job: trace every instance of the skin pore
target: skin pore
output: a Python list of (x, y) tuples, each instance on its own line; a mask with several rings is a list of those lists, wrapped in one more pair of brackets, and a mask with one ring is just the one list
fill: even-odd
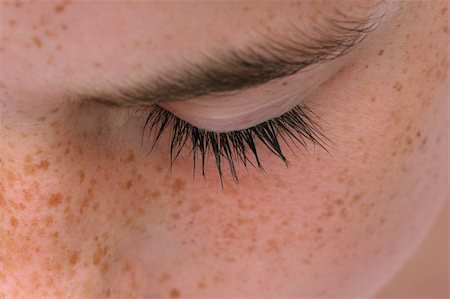
[[(216, 130), (214, 118), (234, 117), (226, 107), (246, 107), (251, 115), (264, 102), (291, 89), (311, 87), (304, 101), (317, 117), (316, 121), (331, 142), (326, 151), (310, 143), (307, 149), (285, 146), (289, 167), (258, 143), (264, 173), (238, 165), (239, 183), (235, 184), (226, 170), (222, 189), (211, 154), (203, 178), (198, 171), (193, 179), (192, 159), (186, 146), (170, 170), (167, 132), (149, 155), (148, 141), (141, 142), (145, 115), (133, 113), (140, 107), (116, 107), (68, 96), (72, 90), (111, 90), (149, 73), (153, 76), (187, 57), (195, 61), (208, 46), (232, 45), (244, 48), (254, 27), (265, 33), (282, 32), (288, 22), (297, 22), (308, 33), (314, 21), (335, 11), (330, 2), (242, 3), (176, 3), (148, 2), (86, 3), (65, 1), (61, 2), (1, 2), (0, 91), (0, 298), (360, 298), (372, 296), (408, 258), (429, 228), (448, 192), (448, 46), (447, 7), (445, 2), (340, 2), (335, 5), (340, 11), (358, 16), (380, 10), (389, 17), (335, 67), (324, 65), (321, 69), (282, 78), (232, 94), (206, 102), (196, 98), (168, 104), (179, 117), (184, 113), (208, 119), (201, 126)], [(270, 108), (258, 122), (281, 113)], [(326, 77), (316, 87), (309, 79)], [(248, 126), (246, 118), (238, 126)]]

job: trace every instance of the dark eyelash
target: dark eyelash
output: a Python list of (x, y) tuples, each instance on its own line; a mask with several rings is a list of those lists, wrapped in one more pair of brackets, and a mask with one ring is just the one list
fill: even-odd
[(289, 141), (298, 148), (298, 144), (306, 150), (308, 141), (325, 149), (327, 139), (313, 119), (318, 117), (306, 105), (302, 104), (280, 116), (257, 125), (253, 127), (236, 131), (224, 132), (212, 132), (198, 128), (181, 119), (159, 106), (152, 107), (146, 119), (143, 131), (143, 138), (147, 135), (153, 135), (151, 148), (152, 150), (165, 130), (170, 130), (170, 143), (169, 154), (171, 167), (184, 147), (190, 140), (194, 172), (195, 174), (197, 161), (201, 159), (201, 170), (204, 177), (206, 160), (210, 150), (213, 154), (215, 161), (222, 185), (223, 185), (223, 162), (226, 161), (234, 181), (238, 183), (238, 176), (236, 171), (235, 162), (239, 161), (243, 163), (245, 167), (249, 164), (258, 169), (264, 171), (255, 142), (259, 139), (265, 147), (278, 157), (288, 166), (289, 162), (284, 155), (280, 141), (281, 140), (292, 150)]

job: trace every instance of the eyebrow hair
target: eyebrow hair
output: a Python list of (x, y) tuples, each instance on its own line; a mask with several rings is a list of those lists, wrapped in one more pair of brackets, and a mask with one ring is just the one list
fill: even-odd
[(150, 105), (169, 100), (184, 100), (212, 94), (223, 95), (263, 84), (272, 80), (292, 75), (306, 68), (319, 63), (336, 59), (348, 53), (363, 41), (369, 33), (376, 29), (380, 25), (384, 15), (374, 12), (364, 17), (353, 17), (336, 10), (333, 18), (326, 18), (324, 24), (314, 24), (312, 32), (308, 34), (293, 23), (289, 23), (291, 30), (285, 30), (285, 35), (271, 36), (256, 32), (262, 37), (259, 41), (240, 49), (233, 48), (211, 51), (200, 61), (186, 61), (182, 64), (166, 70), (155, 77), (143, 80), (129, 79), (123, 81), (133, 83), (110, 90), (101, 91), (93, 89), (76, 94), (83, 101), (95, 101), (106, 105), (117, 106)]

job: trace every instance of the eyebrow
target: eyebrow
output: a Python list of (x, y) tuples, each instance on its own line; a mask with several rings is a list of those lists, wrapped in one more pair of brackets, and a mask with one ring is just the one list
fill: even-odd
[(130, 82), (126, 86), (116, 87), (109, 90), (98, 90), (94, 88), (81, 92), (77, 92), (77, 97), (83, 101), (93, 101), (112, 106), (134, 106), (139, 105), (146, 106), (166, 101), (185, 100), (212, 94), (219, 96), (261, 85), (273, 80), (292, 75), (308, 67), (339, 58), (352, 50), (364, 40), (370, 32), (374, 31), (381, 23), (384, 15), (377, 13), (372, 13), (364, 17), (352, 17), (341, 12), (336, 9), (333, 17), (326, 18), (324, 24), (314, 24), (309, 34), (294, 24), (290, 23), (291, 29), (278, 36), (263, 34), (259, 32), (260, 40), (243, 48), (214, 49), (208, 52), (201, 61), (186, 61), (181, 65), (175, 66), (147, 79), (139, 80), (127, 78), (124, 82)]

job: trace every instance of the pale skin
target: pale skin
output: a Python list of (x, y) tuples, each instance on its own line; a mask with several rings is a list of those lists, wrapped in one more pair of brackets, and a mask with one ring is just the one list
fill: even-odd
[[(283, 30), (284, 20), (301, 22), (307, 32), (309, 22), (332, 10), (331, 3), (219, 3), (206, 5), (182, 3), (80, 3), (68, 2), (26, 3), (2, 2), (1, 6), (0, 89), (0, 298), (361, 298), (373, 296), (403, 263), (423, 238), (447, 196), (448, 188), (448, 57), (448, 12), (445, 2), (387, 2), (380, 7), (390, 15), (357, 49), (334, 65), (324, 65), (317, 77), (326, 78), (308, 94), (307, 101), (332, 146), (328, 151), (310, 145), (307, 150), (285, 151), (291, 165), (288, 169), (283, 162), (259, 145), (265, 173), (238, 165), (239, 183), (234, 183), (228, 172), (224, 174), (225, 184), (222, 189), (214, 163), (206, 166), (206, 180), (197, 172), (193, 180), (191, 156), (184, 150), (169, 173), (167, 133), (151, 153), (141, 144), (142, 118), (128, 117), (134, 108), (109, 107), (95, 102), (83, 103), (67, 96), (68, 92), (85, 88), (110, 88), (111, 82), (121, 86), (125, 77), (140, 77), (151, 72), (156, 73), (181, 56), (195, 58), (205, 46), (222, 44), (244, 46), (252, 28), (259, 27), (262, 32)], [(267, 99), (257, 96), (263, 89), (280, 95), (287, 86), (307, 86), (304, 81), (315, 77), (312, 69), (308, 75), (298, 74), (261, 85), (223, 99), (214, 99), (206, 109), (195, 99), (166, 105), (181, 117), (206, 116), (201, 125), (212, 130), (221, 130), (213, 119), (218, 116), (233, 117), (228, 107), (245, 107), (251, 116), (237, 122), (243, 127), (249, 119), (260, 122), (272, 112), (271, 107), (263, 116), (250, 114)], [(373, 2), (334, 2), (342, 11), (360, 13), (357, 6)]]

